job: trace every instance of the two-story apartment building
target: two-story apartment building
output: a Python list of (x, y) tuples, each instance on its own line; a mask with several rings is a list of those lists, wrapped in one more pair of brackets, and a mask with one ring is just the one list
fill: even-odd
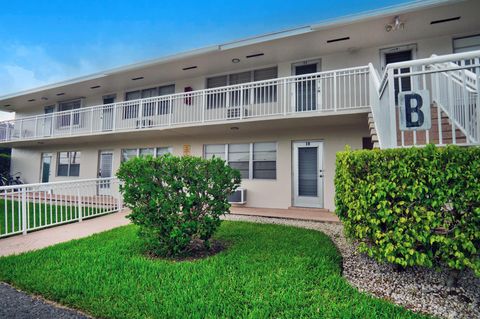
[[(156, 156), (169, 152), (175, 155), (219, 156), (242, 172), (242, 185), (247, 191), (247, 206), (258, 207), (286, 208), (292, 206), (334, 209), (335, 154), (349, 145), (354, 149), (372, 147), (372, 119), (368, 117), (381, 98), (372, 84), (385, 85), (381, 77), (388, 64), (456, 53), (480, 50), (480, 1), (472, 0), (462, 1), (440, 0), (416, 2), (270, 34), (235, 41), (102, 72), (95, 74), (0, 97), (0, 109), (15, 113), (15, 120), (1, 124), (0, 146), (12, 147), (12, 173), (21, 172), (23, 181), (33, 183), (112, 176), (122, 162), (132, 157), (150, 154)], [(390, 84), (392, 92), (407, 91), (416, 86), (417, 80), (402, 79)], [(374, 125), (388, 128), (389, 119), (384, 121), (378, 111), (374, 115)], [(433, 88), (433, 81), (423, 67), (423, 84)], [(468, 123), (454, 123), (453, 134)], [(462, 136), (469, 142), (468, 128)], [(395, 114), (392, 128), (396, 138)], [(409, 139), (401, 134), (401, 144)], [(437, 94), (443, 90), (437, 85)]]

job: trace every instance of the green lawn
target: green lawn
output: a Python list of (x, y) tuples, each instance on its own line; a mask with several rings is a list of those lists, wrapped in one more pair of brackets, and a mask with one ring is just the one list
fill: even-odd
[(202, 260), (183, 262), (148, 259), (141, 254), (141, 244), (137, 238), (135, 225), (126, 226), (79, 240), (73, 241), (22, 255), (0, 258), (0, 281), (8, 282), (24, 290), (81, 310), (100, 318), (390, 318), (426, 318), (385, 301), (373, 298), (359, 292), (348, 284), (340, 272), (341, 257), (329, 238), (325, 235), (316, 231), (290, 227), (239, 222), (224, 222), (215, 238), (229, 243), (228, 249), (214, 256)]
[[(30, 200), (27, 206), (28, 216), (29, 216), (28, 221), (29, 228), (34, 228), (59, 222), (67, 221), (78, 218), (78, 210), (76, 205), (68, 203), (62, 202), (62, 205), (55, 205), (54, 201), (50, 204), (40, 204), (31, 200)], [(10, 200), (0, 199), (0, 235), (17, 231), (21, 231), (22, 227), (21, 223), (22, 219), (21, 209), (20, 211), (21, 202), (16, 200)], [(96, 213), (99, 209), (95, 207), (84, 207), (83, 212), (83, 216), (86, 217)]]

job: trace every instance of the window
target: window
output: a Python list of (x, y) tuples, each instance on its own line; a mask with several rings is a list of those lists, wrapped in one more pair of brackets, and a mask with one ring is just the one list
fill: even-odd
[(138, 149), (123, 149), (122, 151), (121, 162), (123, 162), (127, 161), (132, 158), (136, 157), (138, 152)]
[[(80, 115), (78, 111), (72, 113), (71, 112), (67, 112), (63, 114), (58, 117), (58, 127), (66, 127), (70, 126), (72, 120), (72, 125), (79, 125), (80, 121)], [(81, 99), (79, 99), (70, 101), (62, 102), (58, 103), (58, 108), (59, 112), (65, 111), (69, 111), (81, 108), (81, 106), (82, 102)]]
[[(157, 114), (162, 115), (171, 113), (171, 108), (170, 101), (168, 100), (163, 100), (159, 102)], [(158, 88), (159, 90), (158, 95), (161, 96), (173, 94), (175, 93), (175, 85), (166, 85), (168, 86), (163, 86)]]
[(59, 152), (57, 160), (57, 176), (79, 176), (80, 166), (80, 160), (81, 152), (73, 151), (67, 152)]
[(228, 162), (231, 167), (239, 170), (242, 178), (250, 178), (250, 171), (249, 167), (250, 159), (250, 144), (229, 144), (228, 147)]
[(468, 36), (464, 37), (456, 38), (453, 39), (453, 52), (456, 53), (461, 53), (471, 51), (480, 50), (480, 34), (478, 35)]
[(132, 158), (139, 156), (145, 156), (150, 155), (154, 157), (163, 155), (167, 153), (171, 153), (173, 148), (169, 147), (159, 147), (157, 148), (144, 148), (136, 149), (138, 148), (130, 149), (122, 149), (122, 153), (121, 160), (123, 162), (127, 161)]
[(139, 156), (153, 156), (151, 157), (155, 156), (155, 148), (140, 148), (139, 151)]
[[(175, 92), (175, 85), (168, 85), (164, 86), (128, 92), (127, 91), (125, 101), (131, 101), (172, 94), (176, 93)], [(155, 115), (156, 114), (166, 114), (170, 113), (170, 105), (169, 101), (160, 101), (159, 104), (156, 100), (152, 101), (143, 101), (142, 116), (146, 117)], [(139, 108), (140, 102), (136, 101), (124, 106), (123, 111), (123, 119), (137, 118), (139, 115)], [(157, 103), (159, 108), (157, 110)]]
[(253, 143), (253, 179), (276, 179), (276, 143), (269, 142), (265, 143)]
[[(277, 85), (266, 85), (259, 87), (255, 88), (254, 93), (254, 103), (268, 103), (277, 101)], [(272, 79), (277, 78), (277, 67), (269, 68), (254, 71), (254, 81), (260, 81)]]
[[(129, 103), (124, 105), (123, 108), (123, 119), (127, 119), (136, 118), (138, 117), (139, 103), (140, 102), (131, 102)], [(130, 101), (137, 100), (141, 98), (141, 91), (135, 91), (133, 92), (127, 92), (126, 95), (125, 99), (126, 101)]]
[(224, 144), (217, 144), (215, 145), (205, 145), (205, 148), (204, 153), (205, 151), (204, 157), (208, 159), (215, 157), (213, 156), (220, 158), (224, 160), (226, 159), (225, 152), (226, 149)]
[(230, 166), (239, 170), (243, 179), (276, 179), (276, 142), (262, 142), (260, 143), (236, 144), (212, 144), (204, 146), (204, 157), (208, 159), (215, 156), (226, 160)]
[[(260, 81), (277, 78), (278, 72), (278, 68), (276, 67), (262, 69), (207, 78), (207, 88), (214, 88), (251, 82)], [(250, 91), (252, 90), (255, 98), (253, 103), (263, 103), (277, 101), (277, 85), (271, 85), (269, 86), (263, 86), (252, 89), (240, 89), (233, 91), (228, 91), (230, 106), (238, 106), (241, 104), (246, 105), (250, 103)], [(207, 109), (219, 108), (226, 107), (227, 97), (227, 93), (220, 90), (213, 90), (207, 94)]]
[(156, 156), (158, 157), (163, 155), (172, 153), (172, 151), (171, 147), (158, 147), (156, 150)]

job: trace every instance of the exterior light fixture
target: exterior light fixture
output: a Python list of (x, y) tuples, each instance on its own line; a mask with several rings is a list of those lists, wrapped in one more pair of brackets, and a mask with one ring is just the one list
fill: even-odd
[(393, 23), (389, 24), (388, 23), (385, 27), (386, 32), (396, 31), (399, 30), (403, 30), (405, 26), (405, 23), (400, 21), (400, 20), (399, 16), (395, 16), (394, 19)]
[(239, 127), (235, 127), (237, 126), (233, 127), (230, 127), (231, 130), (239, 130)]
[(232, 61), (232, 63), (239, 63), (240, 61), (240, 59), (238, 58), (233, 58)]

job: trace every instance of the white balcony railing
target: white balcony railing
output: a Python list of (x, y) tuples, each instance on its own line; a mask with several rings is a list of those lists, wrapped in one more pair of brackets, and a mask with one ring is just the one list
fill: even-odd
[(306, 113), (334, 112), (369, 107), (369, 67), (359, 67), (267, 80), (196, 91), (88, 107), (67, 111), (28, 117), (0, 123), (0, 142), (18, 141), (68, 136), (76, 136), (156, 128), (201, 124), (209, 122), (238, 121), (254, 118), (271, 117), (287, 117), (293, 114)]

